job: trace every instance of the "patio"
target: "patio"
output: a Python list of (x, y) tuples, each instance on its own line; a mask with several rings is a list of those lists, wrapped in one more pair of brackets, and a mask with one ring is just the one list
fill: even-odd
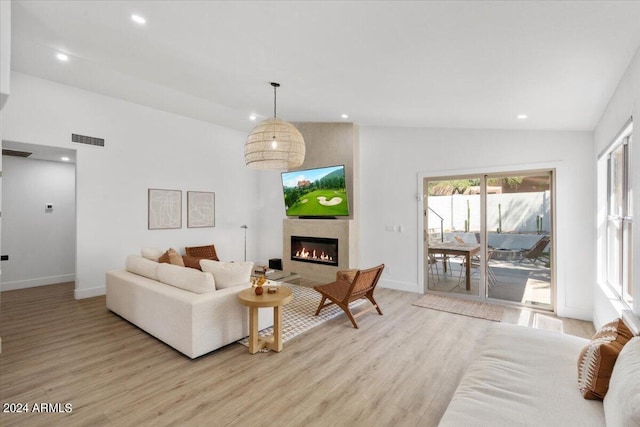
[[(489, 298), (515, 302), (542, 308), (551, 309), (551, 278), (550, 269), (545, 263), (539, 262), (533, 263), (525, 259), (521, 263), (517, 260), (496, 260), (492, 259), (489, 263), (489, 267), (494, 275), (496, 281), (491, 281), (488, 292)], [(470, 292), (465, 289), (464, 270), (461, 276), (462, 258), (449, 258), (450, 267), (445, 274), (441, 262), (432, 265), (432, 273), (426, 265), (425, 277), (429, 279), (429, 289), (435, 291), (460, 294), (478, 295), (479, 280), (480, 276), (477, 268), (472, 269)]]

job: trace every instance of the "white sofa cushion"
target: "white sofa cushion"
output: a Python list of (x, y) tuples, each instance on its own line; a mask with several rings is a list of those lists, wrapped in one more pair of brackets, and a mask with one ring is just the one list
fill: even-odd
[(200, 262), (203, 272), (209, 272), (213, 274), (217, 289), (222, 289), (244, 284), (249, 284), (251, 273), (253, 266), (253, 262), (224, 262), (202, 259)]
[(604, 408), (606, 421), (608, 426), (640, 427), (640, 337), (635, 337), (625, 344), (616, 361), (610, 381), (609, 385), (609, 389), (604, 399)]
[(163, 283), (192, 292), (199, 294), (214, 292), (216, 289), (214, 278), (212, 274), (193, 269), (165, 263), (159, 263), (157, 269), (158, 280)]
[(157, 270), (159, 265), (158, 263), (142, 257), (135, 255), (129, 255), (126, 260), (126, 270), (132, 273), (140, 275), (148, 278), (154, 280), (158, 280)]
[(141, 251), (141, 255), (142, 257), (152, 261), (158, 262), (159, 258), (163, 255), (165, 251), (161, 249), (157, 248), (142, 248)]
[(576, 364), (580, 351), (589, 341), (579, 337), (542, 330), (506, 324), (496, 324), (489, 328), (482, 342), (480, 350), (467, 370), (440, 422), (439, 427), (506, 426), (534, 425), (539, 426), (605, 426), (605, 420), (602, 402), (594, 400), (584, 400), (577, 387)]

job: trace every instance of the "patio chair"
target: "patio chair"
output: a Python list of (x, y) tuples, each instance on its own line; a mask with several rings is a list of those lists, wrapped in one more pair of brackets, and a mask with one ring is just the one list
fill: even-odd
[[(438, 282), (440, 279), (439, 271), (438, 268), (438, 264), (439, 260), (433, 255), (428, 255), (428, 269), (429, 273), (431, 276), (434, 284)], [(443, 263), (448, 261), (446, 258), (443, 258)], [(435, 268), (435, 275), (434, 272), (434, 266)], [(436, 274), (437, 276), (437, 281), (436, 278)]]
[[(384, 268), (384, 263), (374, 268), (363, 270), (357, 270), (351, 282), (344, 280), (344, 274), (342, 279), (339, 271), (337, 275), (337, 281), (323, 285), (317, 286), (313, 288), (323, 296), (315, 314), (317, 316), (323, 308), (335, 303), (344, 311), (356, 329), (358, 328), (355, 318), (371, 310), (376, 309), (379, 315), (383, 315), (373, 296), (374, 291), (380, 277)], [(356, 300), (366, 298), (371, 302), (372, 306), (353, 315), (349, 308), (349, 303)], [(324, 304), (328, 298), (329, 302)]]
[(526, 259), (530, 260), (533, 264), (540, 258), (543, 262), (546, 258), (546, 262), (549, 262), (549, 255), (543, 252), (546, 247), (550, 241), (550, 236), (544, 236), (534, 244), (531, 248), (527, 249), (522, 249), (520, 254), (521, 256), (519, 263)]
[[(487, 250), (487, 273), (489, 281), (489, 289), (493, 288), (497, 282), (497, 279), (491, 267), (490, 262), (495, 251), (492, 247)], [(476, 271), (479, 271), (480, 265), (480, 256), (473, 256), (470, 261), (470, 265), (472, 269), (476, 269)], [(463, 273), (466, 271), (466, 260), (463, 259), (458, 283), (458, 287), (462, 283), (465, 277)], [(474, 271), (470, 274), (473, 275)]]

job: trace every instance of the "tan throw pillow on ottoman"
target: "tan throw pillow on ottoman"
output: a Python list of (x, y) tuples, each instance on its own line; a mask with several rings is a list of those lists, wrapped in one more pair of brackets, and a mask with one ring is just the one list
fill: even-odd
[(605, 325), (594, 335), (589, 344), (582, 350), (578, 360), (578, 382), (580, 391), (585, 399), (603, 399), (607, 392), (611, 375), (617, 358), (624, 345), (634, 336), (621, 319), (619, 319)]
[(169, 248), (158, 260), (159, 263), (167, 263), (184, 267), (185, 265), (181, 256), (172, 248)]

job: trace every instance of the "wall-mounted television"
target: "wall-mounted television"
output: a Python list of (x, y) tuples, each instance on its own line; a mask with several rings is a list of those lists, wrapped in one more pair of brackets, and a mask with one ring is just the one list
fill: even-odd
[(325, 217), (348, 216), (349, 210), (344, 165), (339, 165), (311, 169), (283, 172), (282, 179), (286, 216), (313, 217)]

